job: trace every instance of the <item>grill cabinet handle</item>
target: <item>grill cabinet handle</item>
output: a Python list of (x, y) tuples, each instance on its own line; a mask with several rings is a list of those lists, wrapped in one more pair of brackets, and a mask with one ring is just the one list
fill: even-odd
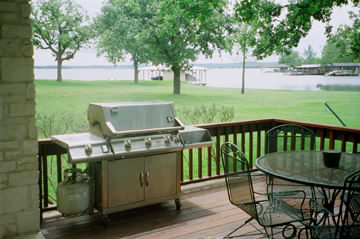
[(146, 171), (145, 178), (145, 185), (148, 186), (149, 186), (149, 179), (150, 175), (149, 171)]
[(139, 175), (140, 186), (143, 187), (143, 182), (144, 174), (142, 170)]

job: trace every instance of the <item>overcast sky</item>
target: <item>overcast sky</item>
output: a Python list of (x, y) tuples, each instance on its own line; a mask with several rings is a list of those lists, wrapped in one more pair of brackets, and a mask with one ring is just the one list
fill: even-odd
[[(305, 48), (309, 45), (315, 50), (319, 57), (326, 42), (325, 29), (323, 24), (318, 22), (314, 22), (312, 28), (307, 37), (303, 38), (300, 42), (298, 48), (294, 49), (302, 54), (303, 54)], [(104, 57), (96, 57), (96, 49), (83, 49), (75, 55), (75, 58), (69, 61), (65, 61), (63, 65), (110, 65), (111, 63), (107, 62)], [(335, 27), (344, 24), (350, 24), (351, 22), (348, 16), (348, 11), (352, 9), (349, 5), (344, 7), (334, 9), (331, 21), (331, 25)], [(101, 6), (103, 5), (103, 0), (72, 0), (82, 6), (90, 17), (94, 17), (100, 13)], [(49, 51), (41, 50), (34, 48), (34, 55), (35, 65), (55, 65), (56, 63)], [(229, 55), (215, 56), (212, 60), (201, 59), (200, 62), (217, 62), (215, 63), (224, 62), (241, 62), (243, 57), (235, 55)], [(278, 57), (276, 55), (265, 59), (264, 61), (277, 61)], [(249, 57), (248, 61), (255, 60), (255, 58)], [(126, 64), (130, 64), (130, 62), (123, 62)], [(36, 0), (32, 1), (36, 3)]]

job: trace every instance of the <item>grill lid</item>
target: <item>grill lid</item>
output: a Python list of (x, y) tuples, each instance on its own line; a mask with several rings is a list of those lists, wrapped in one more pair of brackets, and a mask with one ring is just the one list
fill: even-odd
[(88, 113), (88, 119), (91, 133), (101, 137), (119, 137), (134, 136), (176, 132), (184, 128), (179, 119), (176, 118), (175, 112), (171, 102), (155, 101), (146, 101), (144, 102), (127, 102), (105, 103), (93, 103), (89, 104)]

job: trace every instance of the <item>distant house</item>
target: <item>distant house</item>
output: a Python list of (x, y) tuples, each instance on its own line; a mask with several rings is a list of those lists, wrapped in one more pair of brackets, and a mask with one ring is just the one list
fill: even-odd
[(360, 63), (336, 63), (332, 64), (328, 64), (324, 67), (326, 67), (326, 73), (336, 72), (340, 72), (339, 76), (340, 75), (359, 75), (360, 71)]
[(289, 66), (285, 64), (278, 64), (270, 63), (266, 64), (266, 62), (263, 66), (263, 71), (266, 72), (288, 72), (290, 70), (290, 66)]
[(302, 65), (294, 67), (290, 73), (292, 75), (321, 75), (325, 73), (325, 68), (319, 64), (305, 64), (307, 65)]
[[(168, 67), (160, 66), (150, 66), (146, 67), (141, 67), (139, 70), (139, 75), (141, 80), (173, 80), (174, 76), (173, 72)], [(181, 81), (185, 81), (189, 83), (194, 84), (206, 85), (207, 83), (207, 68), (201, 67), (193, 67), (187, 71), (182, 70), (180, 73), (180, 79)]]
[[(291, 75), (325, 75), (323, 74), (332, 75), (351, 76), (355, 75), (359, 75), (360, 71), (360, 63), (336, 63), (332, 64), (323, 65), (317, 64), (309, 64), (297, 66), (292, 68), (290, 72)], [(338, 74), (331, 74), (333, 73), (337, 72), (336, 73)]]

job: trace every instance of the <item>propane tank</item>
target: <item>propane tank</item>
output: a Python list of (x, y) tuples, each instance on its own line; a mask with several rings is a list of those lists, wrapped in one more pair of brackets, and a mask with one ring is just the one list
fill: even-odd
[(57, 198), (57, 204), (59, 213), (60, 212), (65, 216), (69, 216), (86, 212), (89, 208), (90, 203), (89, 202), (89, 179), (81, 169), (73, 168), (64, 170), (64, 182), (59, 183), (56, 194)]

